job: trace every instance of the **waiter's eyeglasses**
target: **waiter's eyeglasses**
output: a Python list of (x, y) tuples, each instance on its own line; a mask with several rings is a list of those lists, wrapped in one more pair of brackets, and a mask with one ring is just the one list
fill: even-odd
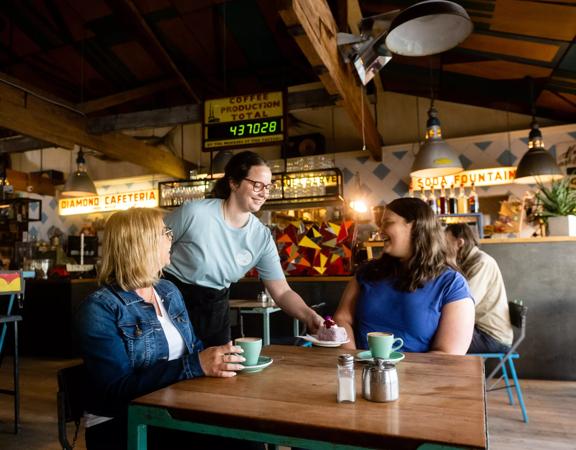
[(275, 183), (265, 184), (261, 182), (252, 180), (248, 178), (243, 179), (249, 182), (253, 184), (252, 185), (254, 192), (260, 192), (264, 189), (269, 192), (273, 191), (275, 188)]
[(173, 238), (173, 230), (169, 227), (165, 226), (163, 229), (163, 235), (166, 235), (171, 241)]

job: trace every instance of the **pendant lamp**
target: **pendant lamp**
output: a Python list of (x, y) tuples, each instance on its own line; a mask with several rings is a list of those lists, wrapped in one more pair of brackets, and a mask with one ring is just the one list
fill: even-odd
[(79, 148), (76, 161), (77, 167), (76, 171), (70, 174), (61, 195), (66, 196), (76, 197), (89, 196), (97, 196), (98, 194), (95, 185), (86, 171), (85, 164), (84, 154), (81, 148)]
[(430, 0), (414, 4), (401, 12), (391, 22), (385, 41), (387, 49), (396, 54), (407, 56), (426, 56), (440, 53), (457, 46), (466, 39), (473, 29), (473, 25), (465, 9), (456, 3), (444, 0)]
[(545, 183), (561, 179), (564, 177), (559, 167), (553, 157), (544, 147), (542, 135), (537, 122), (533, 120), (529, 134), (528, 151), (521, 159), (517, 167), (514, 183), (523, 184), (530, 184)]
[(413, 177), (421, 177), (425, 178), (452, 175), (460, 172), (464, 170), (456, 152), (444, 141), (438, 116), (438, 112), (434, 107), (432, 102), (428, 114), (426, 137), (425, 143), (420, 148), (412, 166), (410, 174)]

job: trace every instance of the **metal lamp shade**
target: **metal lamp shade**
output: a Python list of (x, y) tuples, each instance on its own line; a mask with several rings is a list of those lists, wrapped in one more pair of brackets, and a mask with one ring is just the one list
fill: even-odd
[(69, 176), (69, 177), (65, 185), (62, 195), (75, 197), (88, 196), (94, 196), (98, 195), (97, 190), (93, 182), (89, 176), (86, 171), (78, 170)]
[(421, 146), (413, 164), (410, 175), (413, 177), (432, 177), (452, 175), (463, 171), (462, 165), (455, 151), (442, 139), (429, 139)]
[(456, 46), (466, 39), (473, 29), (473, 25), (465, 9), (456, 3), (443, 0), (431, 0), (418, 3), (402, 11), (391, 23), (385, 42), (388, 49), (394, 53), (406, 56), (425, 56), (444, 52)]
[(514, 183), (523, 184), (530, 184), (545, 183), (563, 178), (564, 176), (551, 154), (542, 147), (533, 147), (527, 151), (520, 161), (517, 167)]

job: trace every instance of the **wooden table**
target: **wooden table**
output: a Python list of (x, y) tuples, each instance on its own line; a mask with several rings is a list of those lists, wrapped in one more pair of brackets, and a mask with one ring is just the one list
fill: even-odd
[(441, 444), (469, 448), (487, 449), (487, 436), (483, 363), (479, 357), (407, 353), (405, 360), (398, 364), (400, 398), (393, 403), (375, 403), (364, 400), (361, 395), (361, 370), (357, 370), (357, 399), (355, 404), (337, 404), (336, 399), (336, 357), (346, 351), (336, 348), (306, 348), (291, 346), (271, 346), (264, 349), (263, 354), (274, 358), (273, 364), (261, 372), (240, 374), (230, 379), (200, 378), (181, 382), (134, 400), (129, 410), (129, 450), (146, 450), (146, 425), (153, 425), (311, 449), (389, 448), (414, 449), (425, 443)]
[[(263, 327), (263, 345), (266, 346), (270, 345), (270, 315), (281, 310), (274, 302), (270, 302), (264, 303), (259, 301), (249, 300), (231, 299), (229, 301), (231, 309), (236, 309), (239, 311), (240, 319), (240, 332), (243, 337), (244, 335), (243, 314), (257, 314), (262, 315)], [(293, 323), (294, 336), (299, 336), (299, 323), (297, 319), (293, 319)]]

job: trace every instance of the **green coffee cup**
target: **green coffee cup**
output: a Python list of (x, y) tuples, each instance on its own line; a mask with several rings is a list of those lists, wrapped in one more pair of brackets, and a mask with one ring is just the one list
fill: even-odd
[(262, 339), (254, 337), (244, 337), (235, 339), (235, 345), (240, 346), (243, 350), (242, 356), (247, 360), (241, 364), (245, 366), (253, 366), (258, 364), (258, 362), (262, 346)]
[(373, 357), (388, 359), (393, 351), (400, 349), (405, 344), (401, 338), (394, 338), (393, 333), (383, 332), (369, 332), (367, 335), (369, 348)]

